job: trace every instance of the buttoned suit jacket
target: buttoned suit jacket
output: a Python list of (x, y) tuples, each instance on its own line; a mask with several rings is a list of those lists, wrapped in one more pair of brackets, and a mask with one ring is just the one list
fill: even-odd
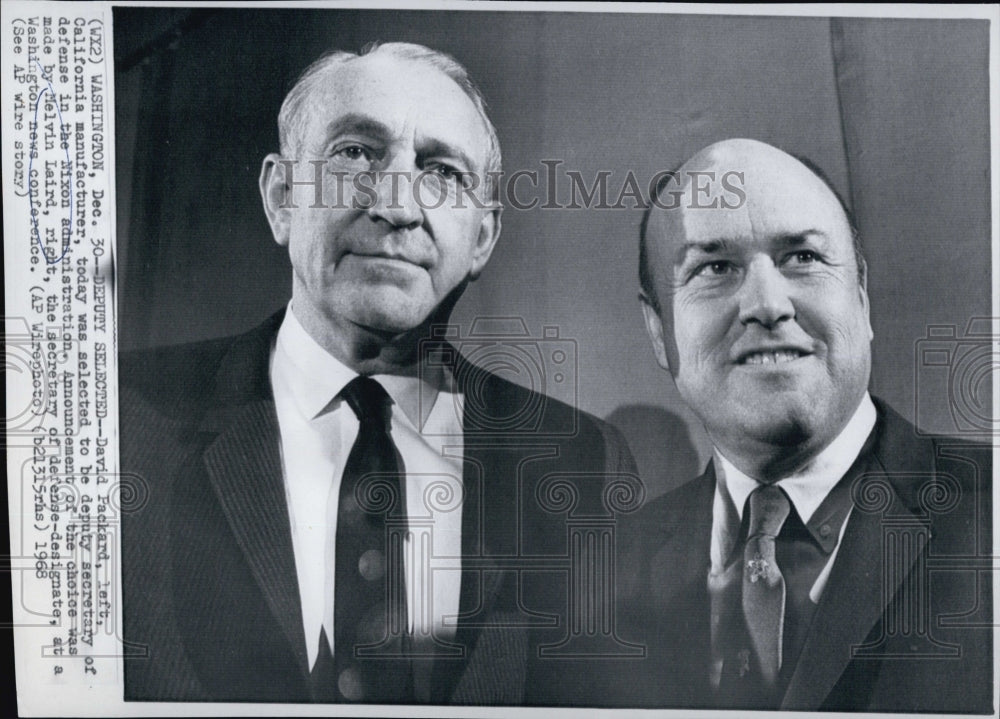
[[(992, 712), (991, 481), (991, 448), (918, 435), (914, 427), (877, 399), (877, 425), (844, 480), (852, 483), (853, 507), (832, 568), (780, 707), (788, 710)], [(660, 707), (718, 707), (708, 683), (710, 655), (709, 596), (707, 588), (715, 476), (711, 462), (702, 476), (647, 504), (636, 515), (622, 519), (617, 597), (622, 637), (645, 644), (645, 658), (605, 664), (595, 677), (595, 703), (619, 706)]]
[[(120, 374), (123, 578), (126, 700), (310, 702), (306, 649), (282, 469), (277, 419), (269, 379), (269, 355), (283, 312), (242, 336), (122, 356)], [(541, 646), (558, 642), (568, 630), (570, 556), (566, 525), (574, 513), (606, 513), (603, 489), (610, 474), (635, 479), (633, 460), (619, 434), (598, 419), (555, 400), (521, 388), (466, 362), (454, 346), (440, 344), (437, 361), (449, 363), (465, 399), (460, 613), (454, 640), (441, 643), (433, 670), (431, 703), (522, 704), (551, 689), (531, 682), (544, 674), (531, 670)]]

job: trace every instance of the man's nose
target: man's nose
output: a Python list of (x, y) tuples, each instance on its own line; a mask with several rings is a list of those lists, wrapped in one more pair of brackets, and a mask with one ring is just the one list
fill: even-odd
[(422, 209), (417, 201), (414, 185), (417, 173), (416, 168), (408, 166), (403, 162), (395, 162), (375, 174), (374, 202), (366, 211), (373, 220), (383, 220), (396, 228), (412, 229), (420, 226), (423, 221)]
[(739, 318), (744, 325), (755, 322), (769, 329), (774, 327), (783, 321), (794, 318), (795, 311), (790, 294), (789, 282), (769, 256), (754, 259), (747, 268), (746, 275), (739, 291)]

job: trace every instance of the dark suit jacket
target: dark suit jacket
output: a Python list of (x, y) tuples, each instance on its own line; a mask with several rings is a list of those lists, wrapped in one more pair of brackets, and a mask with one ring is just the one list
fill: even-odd
[[(846, 480), (852, 482), (854, 506), (836, 559), (780, 708), (798, 710), (992, 712), (991, 547), (991, 448), (917, 436), (914, 427), (878, 401), (878, 423)], [(611, 706), (712, 707), (715, 701), (707, 682), (710, 647), (708, 573), (715, 475), (711, 463), (703, 476), (651, 502), (624, 522), (618, 597), (623, 636), (647, 644), (645, 659), (605, 665), (597, 679), (606, 682), (598, 691)]]
[[(121, 363), (121, 435), (124, 508), (122, 525), (126, 700), (309, 701), (305, 643), (281, 464), (278, 426), (268, 376), (269, 351), (282, 314), (243, 336), (124, 356)], [(632, 459), (618, 435), (596, 418), (507, 382), (464, 361), (453, 346), (440, 347), (466, 397), (462, 570), (459, 623), (455, 640), (434, 663), (433, 702), (515, 704), (533, 700), (532, 667), (541, 645), (558, 642), (568, 631), (570, 555), (567, 528), (577, 516), (609, 515), (602, 491), (608, 472), (634, 477)]]

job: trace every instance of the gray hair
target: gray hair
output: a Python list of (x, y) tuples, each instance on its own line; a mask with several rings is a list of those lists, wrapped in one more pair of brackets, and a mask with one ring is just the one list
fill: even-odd
[(498, 134), (488, 115), (484, 97), (463, 66), (450, 55), (417, 44), (396, 42), (381, 44), (373, 42), (366, 44), (359, 54), (338, 50), (327, 51), (305, 69), (284, 99), (278, 117), (279, 140), (281, 153), (289, 158), (300, 152), (306, 118), (305, 107), (309, 96), (328, 69), (366, 55), (386, 55), (395, 59), (415, 62), (437, 69), (456, 83), (471, 100), (484, 124), (488, 139), (485, 168), (487, 174), (482, 183), (494, 203), (499, 201), (499, 180), (502, 170), (502, 159)]

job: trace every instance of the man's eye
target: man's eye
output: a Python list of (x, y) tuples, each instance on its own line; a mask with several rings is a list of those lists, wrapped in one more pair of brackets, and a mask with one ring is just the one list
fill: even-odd
[(720, 260), (704, 263), (695, 269), (693, 276), (712, 277), (721, 277), (731, 274), (736, 271), (736, 266), (728, 261)]
[(440, 163), (429, 163), (424, 167), (425, 171), (438, 175), (446, 179), (453, 180), (460, 180), (462, 177), (462, 173), (456, 168), (446, 164)]
[(372, 159), (373, 155), (372, 151), (368, 148), (362, 145), (353, 144), (339, 148), (334, 152), (334, 156), (341, 159), (353, 162), (368, 161)]
[(787, 256), (786, 263), (790, 262), (799, 265), (810, 264), (814, 262), (819, 261), (820, 257), (817, 253), (811, 250), (799, 250)]

